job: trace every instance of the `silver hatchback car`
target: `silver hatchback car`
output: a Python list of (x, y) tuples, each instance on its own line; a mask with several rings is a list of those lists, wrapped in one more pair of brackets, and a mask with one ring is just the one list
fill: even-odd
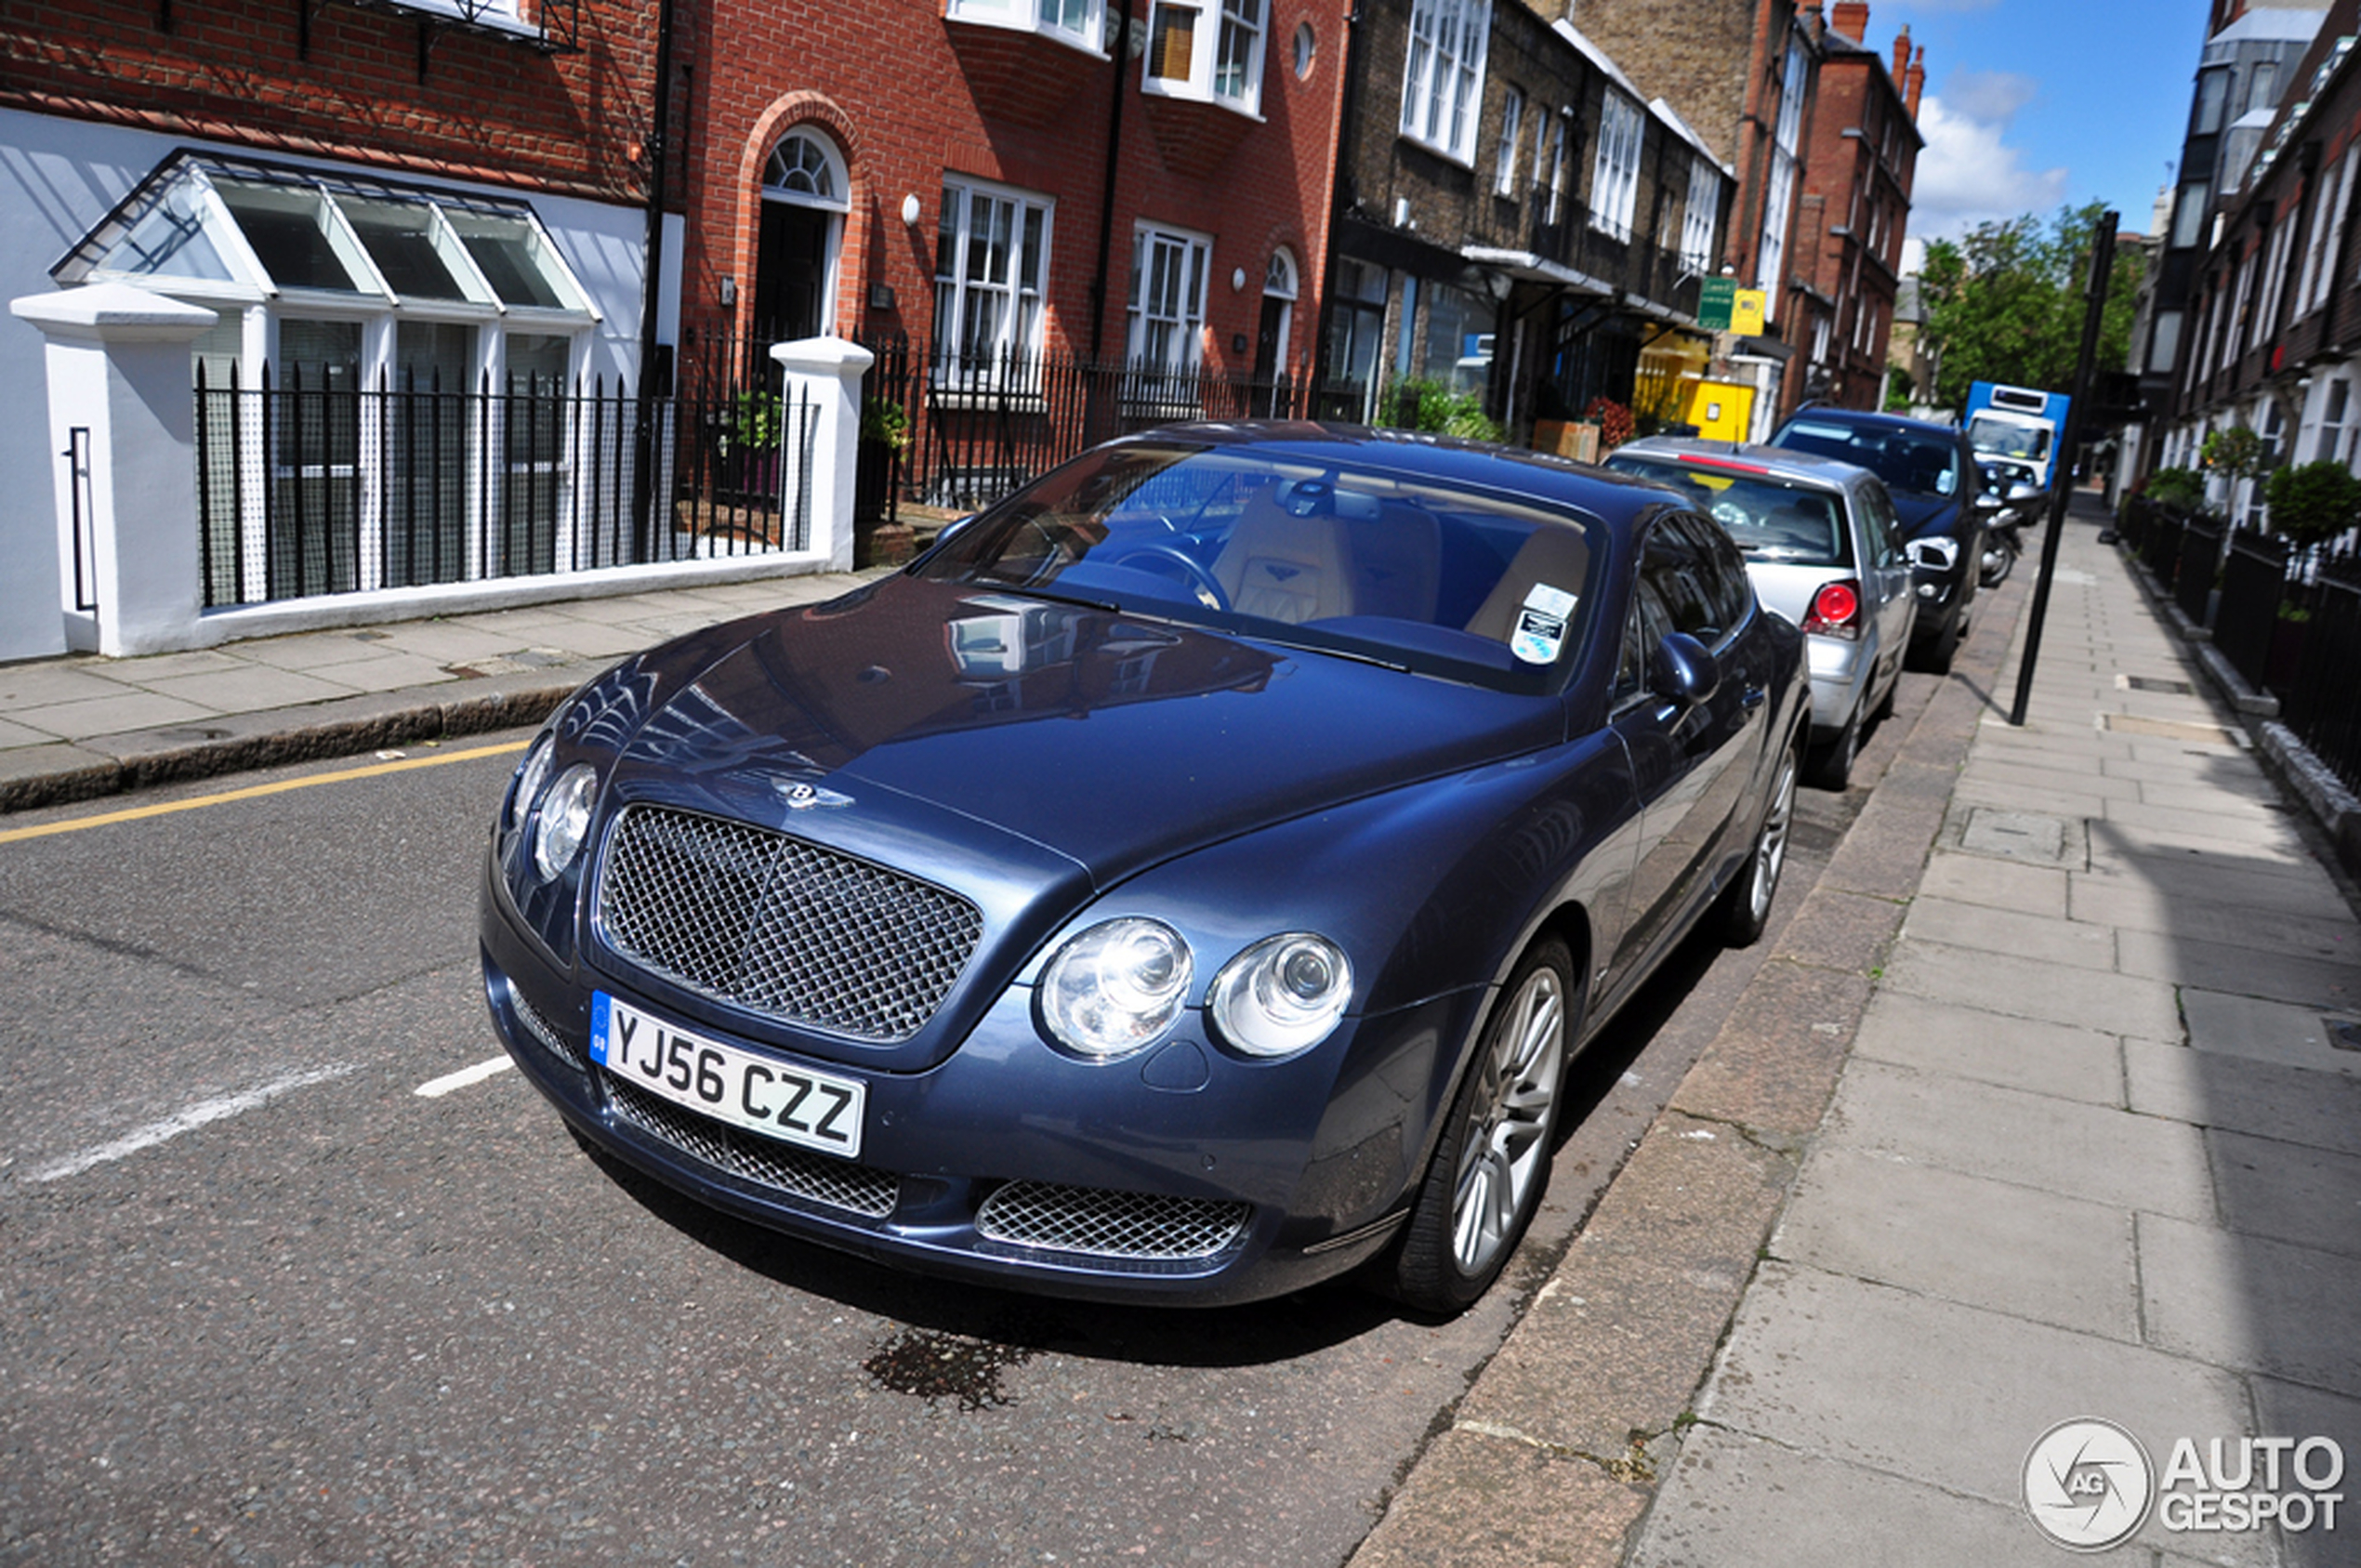
[(1741, 549), (1760, 601), (1806, 632), (1812, 690), (1812, 782), (1830, 790), (1844, 787), (1865, 731), (1891, 706), (1914, 616), (1912, 576), (1904, 531), (1883, 482), (1868, 470), (1841, 461), (1776, 448), (1675, 438), (1645, 438), (1620, 446), (1606, 461), (1609, 468), (1667, 483), (1724, 526)]

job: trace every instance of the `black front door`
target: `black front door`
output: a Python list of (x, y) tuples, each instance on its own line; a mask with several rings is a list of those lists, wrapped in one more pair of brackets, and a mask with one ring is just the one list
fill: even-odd
[(825, 211), (778, 201), (762, 203), (753, 317), (749, 323), (758, 345), (816, 336), (821, 328), (832, 215)]

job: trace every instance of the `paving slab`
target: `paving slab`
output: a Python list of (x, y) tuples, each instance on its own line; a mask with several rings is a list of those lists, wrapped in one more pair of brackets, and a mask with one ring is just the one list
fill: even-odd
[[(2361, 1006), (2361, 964), (2339, 958), (2323, 958), (2243, 944), (2233, 945), (2177, 933), (2122, 931), (2117, 937), (2117, 966), (2123, 973), (2173, 982), (2183, 987), (2184, 1007), (2188, 987), (2346, 1013)], [(2354, 1057), (2354, 1066), (2361, 1069), (2361, 1056)]]
[(2315, 864), (2309, 875), (2288, 875), (2277, 867), (2267, 871), (2238, 861), (2223, 863), (2180, 854), (2108, 860), (2075, 875), (2125, 888), (2148, 888), (2174, 902), (2267, 909), (2278, 914), (2330, 920), (2351, 917), (2351, 912), (2332, 879)]
[(2041, 867), (1937, 848), (1931, 857), (1918, 890), (1919, 897), (1931, 897), (2062, 919), (2069, 914), (2069, 874), (2062, 867)]
[(2108, 823), (2163, 835), (2187, 835), (2190, 841), (2249, 846), (2280, 859), (2300, 855), (2309, 859), (2309, 851), (2290, 819), (2279, 813), (2236, 811), (2113, 799), (2105, 801), (2103, 813)]
[(389, 660), (391, 656), (376, 634), (338, 630), (254, 640), (237, 645), (241, 655), (251, 662), (272, 667), (315, 673), (336, 670), (343, 666)]
[(1833, 1568), (1843, 1563), (1882, 1568), (1980, 1568), (2028, 1560), (2046, 1545), (2022, 1510), (1714, 1427), (1693, 1429), (1649, 1518), (1646, 1535), (1631, 1561), (1635, 1568)]
[(2046, 1193), (1838, 1144), (1823, 1144), (1809, 1159), (1770, 1247), (1777, 1258), (2130, 1343), (2140, 1338), (2139, 1303), (2131, 1215), (2125, 1209)]
[(350, 694), (351, 688), (307, 673), (241, 663), (224, 668), (147, 681), (149, 690), (220, 713), (286, 707), (323, 701)]
[[(2008, 1509), (2020, 1502), (2022, 1466), (2033, 1443), (2058, 1422), (2087, 1415), (2117, 1421), (2149, 1442), (2185, 1431), (2243, 1433), (2251, 1420), (2249, 1395), (2236, 1376), (2182, 1357), (1855, 1279), (1775, 1262), (1765, 1264), (1743, 1303), (1698, 1415), (1713, 1425)], [(2196, 1550), (2152, 1519), (2136, 1538), (2145, 1546), (2173, 1548), (2209, 1561), (2262, 1566), (2273, 1561), (2269, 1543), (2252, 1538), (2209, 1543)], [(2034, 1535), (2017, 1552), (1990, 1561), (2025, 1562), (2060, 1560)]]
[(2361, 1154), (2361, 1078), (2141, 1040), (2123, 1043), (2129, 1107), (2143, 1115), (2255, 1134), (2349, 1154)]
[(1930, 942), (2111, 972), (2117, 968), (2116, 933), (2107, 927), (1999, 910), (1923, 895), (1913, 902), (1902, 934), (1908, 940)]
[(2111, 874), (2074, 874), (2067, 884), (2066, 912), (2073, 919), (2135, 931), (2169, 934), (2210, 942), (2361, 964), (2361, 924), (2349, 916), (2291, 914), (2267, 906), (2240, 906), (2225, 899), (2177, 898), (2141, 879)]
[(2266, 1374), (2350, 1398), (2361, 1397), (2361, 1260), (2148, 1212), (2136, 1218), (2145, 1325), (2150, 1342), (2166, 1351), (2213, 1365)]
[(110, 694), (47, 706), (19, 709), (11, 717), (24, 727), (65, 740), (77, 741), (132, 730), (196, 722), (214, 717), (218, 710), (190, 702), (114, 685)]
[(1928, 1074), (1864, 1060), (1846, 1073), (1831, 1112), (1826, 1140), (2039, 1192), (2210, 1223), (2217, 1216), (2206, 1151), (2197, 1128), (2173, 1121), (2026, 1092), (1945, 1074)]
[(24, 711), (123, 695), (129, 689), (126, 682), (105, 672), (108, 667), (79, 657), (57, 663), (29, 662), (0, 665), (0, 712), (21, 715)]
[(2185, 987), (2181, 997), (2191, 1046), (2201, 1051), (2350, 1076), (2361, 1076), (2361, 1052), (2335, 1048), (2328, 1021), (2332, 1016), (2349, 1015), (2349, 1009), (2332, 1009)]
[(1988, 773), (1963, 774), (1954, 794), (1957, 800), (2021, 810), (2047, 813), (2082, 820), (2102, 816), (2110, 802), (2101, 796), (1996, 780)]
[(2208, 1133), (2223, 1226), (2232, 1231), (2283, 1241), (2361, 1260), (2361, 1155), (2313, 1148), (2282, 1140), (2219, 1129)]
[(1691, 1116), (1744, 1127), (1770, 1140), (1801, 1140), (1819, 1125), (1872, 986), (1868, 977), (1775, 961), (1765, 964), (1748, 988), (1743, 1011), (1734, 1014), (1676, 1091), (1672, 1107)]
[(2233, 836), (2236, 824), (2225, 823), (2219, 833), (2203, 833), (2156, 827), (2102, 818), (2088, 824), (2091, 866), (2169, 861), (2249, 876), (2275, 876), (2310, 882), (2323, 876), (2316, 861), (2301, 842), (2270, 843), (2244, 841)]
[(1946, 1006), (1883, 989), (1873, 999), (1855, 1037), (1853, 1059), (1878, 1061), (1927, 1073), (1946, 1073), (1997, 1086), (2113, 1108), (2128, 1106), (2119, 1040), (2114, 1034), (2027, 1020), (1998, 1021), (1990, 1014)]
[(1848, 892), (1822, 886), (1806, 897), (1778, 940), (1777, 955), (1802, 964), (1866, 975), (1880, 966), (1903, 921), (1907, 906), (1893, 900)]
[(1906, 940), (1896, 944), (1882, 982), (1892, 989), (1953, 1006), (2170, 1042), (2182, 1037), (2180, 1016), (2172, 986), (2157, 981), (1917, 940)]

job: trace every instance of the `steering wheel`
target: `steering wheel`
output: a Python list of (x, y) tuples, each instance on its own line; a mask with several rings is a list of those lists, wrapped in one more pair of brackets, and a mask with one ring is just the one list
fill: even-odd
[(1206, 566), (1174, 545), (1144, 544), (1129, 549), (1108, 563), (1115, 567), (1132, 567), (1141, 562), (1153, 563), (1137, 568), (1160, 576), (1178, 576), (1201, 602), (1224, 613), (1232, 608), (1220, 582)]

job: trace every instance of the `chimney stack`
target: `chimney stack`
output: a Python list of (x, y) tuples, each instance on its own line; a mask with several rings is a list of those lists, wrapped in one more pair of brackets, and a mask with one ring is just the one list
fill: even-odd
[(1892, 59), (1892, 79), (1899, 88), (1904, 82), (1908, 63), (1911, 57), (1911, 44), (1908, 26), (1906, 22), (1895, 41)]
[(1924, 59), (1925, 48), (1919, 46), (1907, 72), (1906, 91), (1906, 112), (1914, 122), (1918, 116), (1926, 72)]
[(1838, 33), (1858, 44), (1865, 36), (1870, 10), (1867, 0), (1837, 0), (1832, 11), (1832, 25)]

